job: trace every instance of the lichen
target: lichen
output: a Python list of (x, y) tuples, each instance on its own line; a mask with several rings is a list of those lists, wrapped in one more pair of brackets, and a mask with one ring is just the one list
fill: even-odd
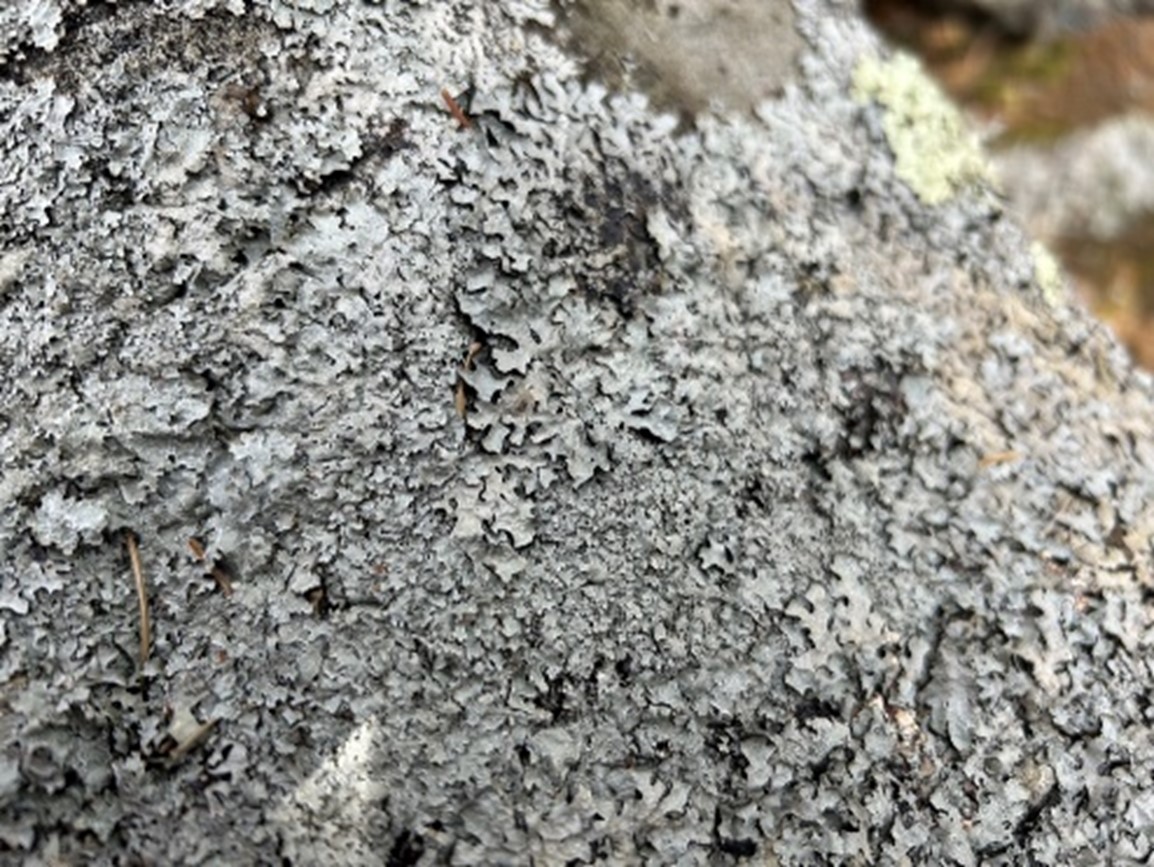
[[(1080, 840), (1137, 838), (1148, 799), (1114, 782), (1113, 751), (1149, 766), (1142, 659), (1154, 490), (1154, 399), (1099, 339), (1002, 290), (1033, 283), (1028, 241), (981, 195), (930, 209), (895, 178), (877, 121), (846, 87), (854, 59), (874, 42), (843, 0), (797, 0), (809, 47), (802, 82), (749, 112), (702, 113), (683, 135), (644, 98), (588, 83), (554, 37), (549, 3), (198, 2), (89, 4), (57, 48), (0, 86), (0, 115), (15, 119), (0, 147), (0, 249), (32, 251), (0, 263), (0, 849), (22, 862), (250, 863), (275, 853), (290, 863), (770, 863), (1022, 860), (1080, 863)], [(121, 529), (135, 530), (154, 625), (151, 657), (140, 671), (134, 583)], [(464, 130), (439, 96), (449, 86), (473, 124)], [(235, 592), (223, 594), (213, 570), (226, 569)]]
[(1036, 241), (1031, 245), (1030, 251), (1033, 258), (1035, 279), (1046, 301), (1053, 306), (1057, 306), (1065, 296), (1065, 284), (1060, 266), (1049, 250), (1043, 243)]
[(898, 52), (887, 60), (872, 55), (862, 59), (854, 71), (854, 94), (861, 102), (876, 101), (886, 109), (883, 124), (887, 140), (895, 156), (897, 173), (926, 204), (935, 205), (944, 202), (958, 191), (972, 184), (990, 180), (991, 176), (978, 140), (959, 111), (935, 83), (926, 75), (919, 62), (909, 54)]

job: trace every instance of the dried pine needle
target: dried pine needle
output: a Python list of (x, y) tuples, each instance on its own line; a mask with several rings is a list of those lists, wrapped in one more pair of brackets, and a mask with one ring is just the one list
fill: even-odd
[(997, 465), (1016, 461), (1022, 458), (1021, 453), (1013, 450), (1008, 450), (999, 452), (991, 453), (982, 456), (979, 461), (979, 466), (984, 469)]
[(454, 392), (455, 409), (462, 420), (467, 420), (467, 399), (466, 386), (462, 374), (473, 369), (475, 357), (484, 349), (482, 342), (472, 342), (468, 348), (465, 359), (461, 366)]
[(214, 564), (210, 572), (211, 575), (224, 596), (228, 597), (233, 594), (233, 587), (230, 575), (221, 567)]
[(456, 412), (463, 421), (467, 418), (467, 398), (464, 381), (458, 378), (454, 394), (454, 401)]
[[(226, 570), (218, 564), (213, 564), (210, 570), (210, 574), (225, 597), (233, 595), (233, 588), (231, 578)], [(194, 557), (201, 562), (206, 562), (206, 550), (198, 538), (192, 537), (188, 539), (188, 546)]]
[(139, 552), (135, 535), (130, 531), (126, 531), (124, 536), (125, 542), (129, 555), (137, 592), (140, 616), (140, 663), (142, 667), (148, 660), (151, 644), (151, 628), (149, 610), (149, 602), (143, 574)]
[(472, 123), (455, 98), (450, 93), (447, 88), (441, 90), (441, 96), (446, 106), (459, 125), (460, 129), (467, 129), (471, 127)]

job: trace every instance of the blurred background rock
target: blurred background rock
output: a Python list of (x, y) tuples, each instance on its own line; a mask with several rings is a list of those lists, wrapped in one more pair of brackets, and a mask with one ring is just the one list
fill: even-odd
[(1154, 370), (1154, 13), (1154, 2), (1143, 0), (1063, 0), (1041, 3), (1030, 0), (863, 0), (872, 22), (893, 40), (916, 53), (949, 94), (988, 125), (990, 151), (1001, 176), (1003, 190), (1030, 228), (1064, 262), (1090, 307), (1108, 322), (1142, 365)]

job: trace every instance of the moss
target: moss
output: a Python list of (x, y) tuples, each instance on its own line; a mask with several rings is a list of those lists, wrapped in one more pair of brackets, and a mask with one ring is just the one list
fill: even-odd
[(941, 90), (927, 77), (918, 61), (910, 55), (898, 52), (889, 60), (867, 57), (859, 63), (854, 73), (855, 96), (862, 102), (874, 100), (886, 108), (884, 127), (887, 138), (895, 156), (897, 174), (926, 204), (939, 204), (969, 184), (990, 180), (988, 167), (976, 137), (967, 127), (965, 120)]

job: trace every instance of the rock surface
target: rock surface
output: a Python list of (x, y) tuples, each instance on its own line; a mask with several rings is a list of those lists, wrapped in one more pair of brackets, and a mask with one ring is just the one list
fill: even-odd
[[(540, 2), (347, 4), (324, 0), (99, 4), (22, 0), (1, 13), (0, 466), (0, 856), (9, 863), (815, 863), (1090, 864), (1143, 862), (1154, 847), (1148, 610), (1154, 485), (1154, 392), (1103, 330), (1067, 301), (978, 172), (952, 177), (953, 196), (928, 196), (900, 159), (938, 161), (942, 135), (896, 136), (902, 124), (944, 123), (941, 107), (842, 2), (768, 4), (803, 37), (777, 96), (656, 110), (640, 90), (609, 91), (592, 77), (580, 10)], [(126, 533), (138, 539), (154, 634), (143, 667)], [(440, 91), (446, 88), (470, 123), (458, 124)]]

